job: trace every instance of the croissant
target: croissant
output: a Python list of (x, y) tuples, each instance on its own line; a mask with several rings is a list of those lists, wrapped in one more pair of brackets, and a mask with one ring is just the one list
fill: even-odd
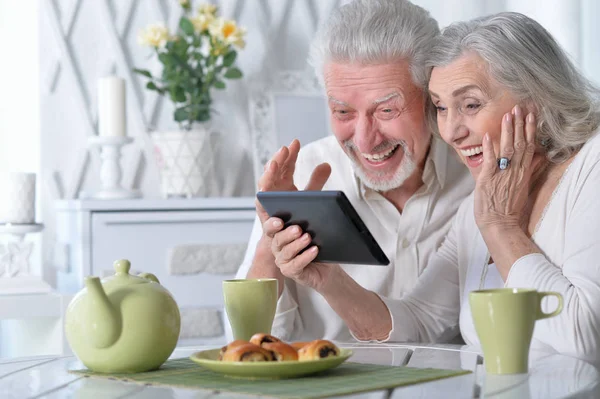
[(311, 360), (315, 360), (332, 356), (338, 356), (340, 352), (339, 348), (334, 344), (327, 340), (314, 340), (309, 343), (301, 348), (298, 352), (298, 360), (302, 361)]
[(309, 343), (310, 342), (303, 341), (299, 341), (297, 342), (293, 342), (290, 344), (294, 349), (299, 350), (303, 347)]
[(223, 356), (226, 351), (242, 345), (249, 344), (249, 342), (248, 341), (240, 340), (235, 340), (221, 348), (219, 353), (218, 360), (222, 360)]
[(273, 342), (280, 342), (282, 341), (278, 338), (274, 336), (268, 334), (260, 333), (256, 333), (250, 339), (250, 343), (260, 346), (264, 343)]
[(229, 348), (223, 355), (222, 361), (245, 362), (250, 362), (269, 361), (273, 360), (272, 353), (254, 344), (248, 343), (249, 344), (240, 345), (233, 348)]
[(272, 353), (273, 359), (279, 361), (294, 361), (298, 360), (298, 352), (291, 346), (283, 342), (266, 342), (262, 344), (262, 348)]

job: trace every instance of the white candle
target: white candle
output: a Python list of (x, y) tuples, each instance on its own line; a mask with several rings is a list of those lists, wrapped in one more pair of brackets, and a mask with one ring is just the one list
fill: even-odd
[(0, 173), (0, 223), (29, 224), (35, 223), (35, 200), (36, 194), (35, 190), (36, 184), (36, 174), (32, 173), (8, 172), (6, 173)]
[(98, 108), (99, 136), (126, 136), (126, 103), (125, 80), (114, 76), (110, 76), (99, 79), (98, 86)]

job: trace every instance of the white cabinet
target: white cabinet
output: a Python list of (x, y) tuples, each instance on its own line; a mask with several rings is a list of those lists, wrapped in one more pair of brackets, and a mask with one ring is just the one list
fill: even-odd
[(63, 251), (65, 255), (58, 265), (57, 288), (61, 293), (75, 293), (81, 289), (84, 277), (90, 275), (105, 276), (113, 273), (113, 261), (126, 258), (132, 262), (132, 272), (149, 272), (155, 274), (159, 280), (174, 296), (182, 312), (182, 339), (191, 344), (220, 342), (224, 340), (222, 317), (223, 303), (221, 285), (222, 280), (232, 278), (243, 257), (255, 217), (254, 198), (201, 198), (197, 199), (146, 199), (113, 201), (83, 200), (57, 202), (57, 252)]

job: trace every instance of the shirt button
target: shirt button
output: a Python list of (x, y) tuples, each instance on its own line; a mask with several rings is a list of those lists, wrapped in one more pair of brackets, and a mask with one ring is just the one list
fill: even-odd
[(410, 243), (405, 237), (402, 241), (402, 248), (406, 249), (407, 248), (410, 246)]

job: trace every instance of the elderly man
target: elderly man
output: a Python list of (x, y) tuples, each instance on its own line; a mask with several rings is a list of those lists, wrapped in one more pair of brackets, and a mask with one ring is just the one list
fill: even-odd
[[(295, 190), (299, 187), (311, 190), (341, 190), (345, 193), (392, 263), (388, 267), (309, 263), (316, 255), (316, 251), (307, 251), (296, 257), (300, 249), (280, 246), (273, 236), (283, 228), (281, 220), (269, 217), (257, 203), (258, 216), (238, 278), (276, 277), (280, 283), (280, 296), (272, 333), (286, 340), (307, 340), (321, 338), (345, 341), (354, 338), (373, 337), (369, 312), (353, 313), (358, 306), (366, 309), (386, 307), (380, 296), (397, 299), (412, 289), (432, 253), (439, 247), (461, 202), (474, 188), (468, 172), (443, 142), (433, 136), (425, 117), (427, 72), (424, 61), (432, 41), (439, 32), (437, 23), (425, 10), (404, 0), (357, 0), (335, 11), (317, 35), (311, 51), (311, 61), (324, 84), (329, 106), (331, 124), (335, 137), (328, 137), (308, 145), (301, 152), (298, 140), (276, 152), (259, 181), (259, 190)], [(302, 233), (298, 226), (291, 226), (283, 232), (290, 237), (300, 237)], [(383, 341), (388, 336), (377, 336)]]

